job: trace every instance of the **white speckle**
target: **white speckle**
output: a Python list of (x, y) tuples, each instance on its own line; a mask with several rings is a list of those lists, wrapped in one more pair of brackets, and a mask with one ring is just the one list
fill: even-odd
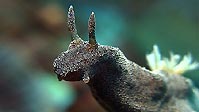
[(89, 77), (85, 77), (87, 78), (83, 78), (83, 82), (86, 83), (88, 83), (90, 79)]
[(86, 72), (83, 77), (83, 82), (87, 84), (88, 82), (89, 84), (90, 79), (88, 74)]
[(56, 67), (56, 63), (54, 61), (53, 66)]

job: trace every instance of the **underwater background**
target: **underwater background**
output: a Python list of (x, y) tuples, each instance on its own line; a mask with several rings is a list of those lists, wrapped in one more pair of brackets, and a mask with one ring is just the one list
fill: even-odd
[[(0, 0), (0, 112), (103, 112), (104, 110), (97, 104), (87, 86), (82, 82), (74, 82), (58, 81), (56, 75), (53, 71), (53, 61), (59, 53), (66, 50), (70, 42), (70, 35), (67, 29), (67, 12), (70, 5), (73, 5), (75, 11), (77, 31), (80, 36), (83, 40), (88, 40), (88, 19), (91, 12), (94, 11), (96, 18), (96, 38), (99, 43), (103, 45), (108, 45), (118, 47), (121, 49), (128, 59), (135, 62), (141, 66), (148, 67), (144, 54), (150, 53), (154, 44), (158, 45), (163, 55), (168, 57), (170, 51), (182, 55), (191, 53), (194, 61), (199, 61), (199, 1), (197, 0), (150, 0), (108, 0), (104, 1), (98, 0), (66, 0)], [(195, 86), (199, 88), (199, 69), (185, 73), (184, 76), (192, 79)]]

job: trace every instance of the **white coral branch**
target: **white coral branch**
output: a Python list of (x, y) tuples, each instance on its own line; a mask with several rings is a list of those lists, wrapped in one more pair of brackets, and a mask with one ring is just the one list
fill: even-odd
[(188, 71), (193, 70), (199, 68), (199, 63), (197, 62), (193, 62), (192, 57), (190, 53), (186, 55), (184, 55), (183, 59), (180, 61), (181, 56), (177, 54), (175, 54), (171, 52), (170, 55), (170, 59), (168, 58), (163, 57), (162, 59), (159, 49), (157, 45), (154, 45), (153, 47), (153, 51), (149, 54), (146, 55), (146, 58), (149, 66), (152, 71), (162, 71), (166, 72), (170, 74), (182, 74)]

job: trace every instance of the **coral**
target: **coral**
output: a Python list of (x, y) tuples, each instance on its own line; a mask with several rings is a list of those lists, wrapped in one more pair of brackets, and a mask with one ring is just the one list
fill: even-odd
[(161, 54), (160, 53), (159, 49), (157, 45), (154, 45), (153, 47), (153, 51), (149, 54), (146, 55), (146, 58), (148, 63), (151, 70), (155, 72), (162, 71), (167, 72), (169, 74), (173, 74), (180, 75), (188, 71), (192, 70), (197, 69), (199, 68), (199, 64), (198, 62), (194, 62), (192, 61), (192, 57), (190, 53), (186, 55), (184, 55), (182, 60), (180, 62), (180, 58), (181, 56), (177, 54), (175, 54), (171, 52), (170, 55), (170, 59), (165, 57), (162, 58)]

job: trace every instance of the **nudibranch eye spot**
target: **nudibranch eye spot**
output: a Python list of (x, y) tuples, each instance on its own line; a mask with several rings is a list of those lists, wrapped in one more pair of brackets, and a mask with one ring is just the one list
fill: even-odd
[(79, 47), (80, 45), (84, 43), (82, 39), (81, 38), (77, 38), (77, 39), (72, 41), (69, 46), (68, 49), (71, 49)]

